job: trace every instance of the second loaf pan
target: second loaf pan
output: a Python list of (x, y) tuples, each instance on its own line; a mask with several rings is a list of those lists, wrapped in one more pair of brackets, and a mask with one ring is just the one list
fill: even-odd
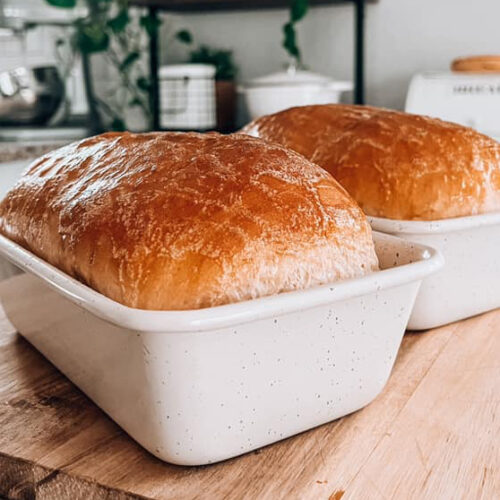
[(438, 249), (444, 257), (445, 264), (441, 271), (425, 279), (420, 289), (408, 325), (409, 329), (419, 330), (432, 328), (463, 319), (496, 308), (500, 306), (500, 213), (487, 214), (432, 221), (401, 221), (372, 217), (368, 217), (373, 229)]

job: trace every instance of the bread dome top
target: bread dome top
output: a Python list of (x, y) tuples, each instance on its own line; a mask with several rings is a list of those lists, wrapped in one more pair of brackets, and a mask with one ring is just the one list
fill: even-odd
[(186, 133), (108, 133), (75, 143), (52, 152), (35, 161), (0, 205), (0, 232), (64, 271), (109, 297), (128, 306), (147, 309), (194, 309), (240, 301), (363, 275), (378, 267), (369, 225), (361, 209), (327, 172), (292, 151), (242, 134), (229, 135)]
[(500, 146), (498, 142), (469, 128), (427, 117), (371, 107), (333, 104), (292, 108), (273, 115), (261, 117), (245, 127), (242, 132), (280, 144), (300, 153), (332, 174), (368, 215), (403, 220), (432, 220), (471, 215), (500, 210)]

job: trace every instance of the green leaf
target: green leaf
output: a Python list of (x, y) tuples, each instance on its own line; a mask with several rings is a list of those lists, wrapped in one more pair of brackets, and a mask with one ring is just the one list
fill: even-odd
[(216, 67), (216, 71), (215, 78), (218, 80), (232, 80), (236, 77), (237, 68), (233, 60), (232, 51), (226, 50), (212, 49), (203, 45), (190, 52), (190, 62), (195, 63), (210, 64)]
[(137, 87), (141, 90), (145, 92), (149, 92), (151, 89), (151, 84), (148, 78), (142, 76), (137, 78), (136, 83)]
[(126, 125), (123, 119), (118, 117), (114, 117), (110, 125), (110, 129), (114, 131), (125, 131), (126, 129)]
[(142, 104), (140, 100), (136, 97), (135, 97), (131, 99), (130, 99), (128, 103), (129, 108), (130, 107), (141, 106)]
[(193, 37), (191, 33), (187, 30), (183, 29), (183, 30), (178, 31), (175, 36), (176, 40), (177, 40), (182, 43), (187, 44), (191, 44), (193, 41)]
[(161, 20), (156, 16), (148, 14), (140, 17), (140, 24), (145, 30), (150, 37), (156, 35), (161, 24)]
[(308, 10), (309, 4), (309, 0), (292, 0), (290, 8), (290, 18), (293, 23), (297, 22), (304, 18)]
[(101, 25), (97, 23), (88, 21), (86, 22), (81, 22), (77, 24), (77, 30), (75, 38), (76, 45), (82, 53), (88, 54), (107, 50), (109, 43), (109, 36)]
[(293, 24), (289, 22), (284, 25), (283, 28), (284, 37), (283, 42), (283, 46), (291, 56), (297, 58), (295, 59), (300, 60), (300, 52), (296, 40), (296, 34), (295, 29)]
[(111, 28), (113, 32), (118, 33), (123, 32), (127, 25), (130, 21), (129, 15), (127, 9), (121, 9), (115, 17), (109, 20), (107, 24)]
[(135, 51), (133, 51), (128, 54), (121, 63), (119, 67), (120, 71), (125, 71), (129, 69), (132, 64), (140, 58), (140, 56), (139, 52)]
[(46, 2), (50, 5), (55, 7), (66, 8), (72, 8), (76, 6), (76, 1), (78, 0), (46, 0)]

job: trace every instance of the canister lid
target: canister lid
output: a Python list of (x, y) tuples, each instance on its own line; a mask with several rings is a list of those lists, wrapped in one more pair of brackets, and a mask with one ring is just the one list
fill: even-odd
[(159, 68), (159, 78), (182, 78), (186, 77), (199, 78), (214, 78), (216, 69), (215, 66), (206, 64), (184, 64), (166, 65)]
[(247, 86), (258, 87), (256, 86), (291, 85), (314, 84), (323, 84), (331, 81), (331, 78), (307, 71), (299, 70), (288, 70), (267, 75), (255, 78), (247, 82)]
[(329, 89), (340, 91), (352, 90), (352, 83), (348, 82), (335, 80), (327, 76), (291, 67), (288, 70), (267, 75), (250, 80), (245, 84), (245, 88), (292, 87), (300, 86), (305, 88), (316, 87), (323, 87), (328, 86)]

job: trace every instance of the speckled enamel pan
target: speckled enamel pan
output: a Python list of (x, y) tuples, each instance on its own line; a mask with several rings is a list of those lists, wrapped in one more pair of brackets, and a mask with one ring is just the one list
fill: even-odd
[(421, 281), (442, 266), (442, 256), (431, 248), (375, 232), (376, 247), (382, 270), (361, 278), (239, 303), (192, 311), (147, 311), (128, 308), (107, 298), (68, 276), (0, 235), (0, 254), (28, 273), (24, 278), (22, 291), (17, 287), (0, 298), (10, 322), (37, 348), (135, 439), (157, 457), (176, 464), (197, 465), (220, 461), (271, 443), (335, 419), (359, 409), (374, 399), (388, 380)]
[(438, 249), (444, 257), (445, 265), (439, 272), (425, 279), (420, 289), (409, 322), (408, 328), (418, 330), (436, 327), (500, 307), (500, 213), (487, 214), (431, 221), (403, 221), (369, 217), (373, 229)]

